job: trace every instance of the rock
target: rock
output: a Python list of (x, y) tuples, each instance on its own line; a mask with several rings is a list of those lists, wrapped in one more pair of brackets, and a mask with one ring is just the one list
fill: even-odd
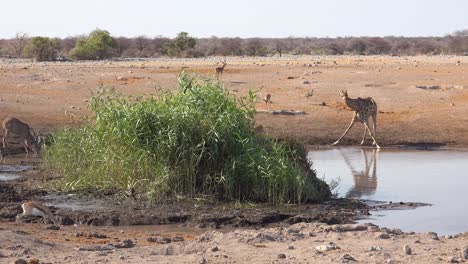
[(294, 246), (290, 246), (292, 245), (288, 246), (288, 249), (291, 250), (295, 249)]
[(410, 255), (412, 254), (412, 250), (409, 245), (405, 245), (403, 248), (404, 252), (406, 255)]
[(316, 246), (316, 250), (321, 251), (319, 252), (324, 252), (332, 250), (339, 249), (339, 247), (337, 247), (337, 246), (333, 244), (328, 244), (330, 245), (322, 245)]
[(282, 253), (278, 254), (277, 258), (278, 256), (278, 259), (285, 259), (286, 257), (286, 255)]
[(51, 225), (47, 227), (46, 226), (46, 230), (60, 230), (60, 227), (59, 226)]
[(34, 259), (30, 259), (28, 262), (28, 264), (40, 264), (40, 261), (38, 259), (32, 258)]
[(202, 257), (199, 262), (199, 264), (203, 264), (207, 263), (207, 262), (205, 258), (206, 257)]
[(449, 257), (448, 260), (449, 263), (460, 263), (462, 260), (456, 257), (452, 256), (453, 257)]
[(23, 259), (19, 259), (15, 261), (14, 264), (27, 264), (27, 261)]
[(91, 233), (93, 234), (89, 234), (88, 237), (99, 238), (108, 238), (106, 235), (98, 233)]
[(107, 251), (114, 250), (115, 248), (114, 246), (110, 245), (86, 245), (78, 248), (79, 251)]
[(369, 251), (381, 251), (383, 248), (380, 246), (371, 246), (369, 249)]
[(120, 255), (119, 258), (120, 259), (122, 260), (126, 258), (122, 255)]
[(357, 260), (350, 255), (348, 254), (343, 254), (340, 259), (340, 261), (346, 263), (346, 262), (350, 262), (350, 261), (354, 262)]
[(462, 259), (467, 260), (468, 260), (468, 247), (465, 247), (463, 250), (461, 255)]
[(180, 242), (184, 241), (184, 238), (182, 237), (177, 236), (172, 238), (172, 242)]
[(132, 240), (128, 239), (126, 240), (125, 240), (118, 244), (114, 245), (117, 248), (131, 248), (135, 246), (134, 242)]
[(385, 233), (383, 233), (379, 235), (378, 234), (377, 238), (384, 239), (389, 239), (390, 237), (391, 236)]
[(322, 106), (326, 106), (326, 104), (327, 103), (323, 102), (319, 105)]
[(217, 246), (215, 246), (212, 248), (211, 249), (212, 252), (216, 252), (219, 251), (219, 247)]
[(303, 81), (303, 84), (309, 84), (311, 83), (307, 80)]
[(384, 262), (387, 264), (393, 264), (396, 262), (394, 260), (390, 258), (391, 259), (388, 259)]

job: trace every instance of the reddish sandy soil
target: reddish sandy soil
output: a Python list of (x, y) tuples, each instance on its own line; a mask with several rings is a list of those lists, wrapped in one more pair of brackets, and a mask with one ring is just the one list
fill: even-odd
[[(280, 58), (229, 58), (222, 80), (226, 88), (238, 95), (245, 95), (249, 89), (259, 90), (259, 97), (271, 92), (273, 104), (267, 108), (259, 98), (258, 110), (269, 110), (292, 109), (305, 111), (306, 115), (296, 116), (279, 116), (263, 113), (257, 114), (257, 123), (263, 126), (268, 134), (277, 137), (293, 137), (309, 144), (329, 144), (339, 137), (351, 120), (352, 114), (345, 106), (339, 96), (339, 90), (348, 90), (350, 97), (373, 97), (378, 104), (378, 140), (384, 145), (412, 143), (437, 143), (464, 146), (468, 145), (468, 118), (466, 114), (468, 107), (468, 57), (437, 56), (433, 57), (360, 57), (356, 56), (324, 57), (301, 56)], [(140, 61), (124, 62), (36, 63), (12, 61), (0, 61), (0, 113), (4, 116), (15, 116), (31, 124), (34, 128), (48, 131), (78, 121), (80, 116), (87, 114), (86, 100), (101, 84), (126, 94), (141, 95), (158, 94), (162, 90), (175, 90), (178, 72), (183, 68), (187, 71), (213, 76), (217, 59), (213, 59)], [(344, 140), (343, 144), (355, 144), (359, 142), (363, 131), (362, 125), (356, 125)], [(438, 86), (438, 89), (420, 89), (415, 86)], [(312, 88), (314, 92), (313, 97), (305, 97)], [(327, 106), (320, 106), (323, 101)]]

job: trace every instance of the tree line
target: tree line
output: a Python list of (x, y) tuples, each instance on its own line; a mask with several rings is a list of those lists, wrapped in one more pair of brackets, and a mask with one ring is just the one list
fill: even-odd
[(175, 38), (138, 36), (133, 38), (112, 36), (107, 30), (96, 29), (87, 35), (63, 38), (51, 38), (39, 36), (31, 37), (23, 33), (19, 33), (12, 39), (0, 39), (0, 57), (15, 58), (32, 58), (38, 61), (47, 61), (73, 59), (78, 60), (95, 60), (112, 58), (167, 57), (196, 57), (219, 56), (281, 56), (285, 54), (300, 55), (344, 55), (348, 54), (361, 55), (444, 55), (448, 54), (457, 55), (468, 55), (468, 29), (454, 32), (443, 37), (353, 37), (319, 38), (311, 37), (299, 38), (295, 37), (283, 38), (219, 38), (214, 36), (209, 38), (194, 38), (186, 32), (180, 32)]

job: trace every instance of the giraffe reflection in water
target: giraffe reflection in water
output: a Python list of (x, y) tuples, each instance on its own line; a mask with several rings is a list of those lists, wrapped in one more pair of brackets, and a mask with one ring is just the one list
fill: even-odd
[(371, 195), (375, 193), (377, 188), (377, 176), (376, 172), (377, 158), (377, 150), (373, 149), (370, 160), (365, 150), (361, 148), (361, 152), (364, 157), (364, 170), (359, 170), (354, 167), (351, 161), (344, 151), (339, 150), (341, 155), (342, 155), (345, 162), (349, 168), (353, 176), (354, 182), (354, 186), (350, 188), (350, 189), (345, 196), (347, 198), (359, 198), (365, 195)]

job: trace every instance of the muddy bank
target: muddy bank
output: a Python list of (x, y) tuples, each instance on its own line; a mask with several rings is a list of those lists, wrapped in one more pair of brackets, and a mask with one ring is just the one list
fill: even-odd
[[(302, 222), (320, 222), (330, 224), (352, 223), (357, 217), (368, 214), (368, 206), (356, 200), (337, 199), (321, 204), (280, 206), (274, 206), (259, 204), (239, 204), (196, 199), (190, 200), (169, 201), (152, 205), (131, 200), (117, 200), (115, 194), (95, 195), (90, 194), (84, 195), (54, 193), (39, 189), (35, 190), (30, 188), (31, 184), (31, 178), (22, 178), (24, 179), (5, 182), (0, 182), (0, 221), (5, 222), (15, 221), (16, 215), (22, 212), (20, 205), (23, 200), (40, 200), (50, 206), (62, 225), (122, 226), (137, 225), (155, 225), (178, 224), (185, 226), (205, 228), (240, 227), (262, 227), (267, 225), (280, 223), (291, 224)], [(24, 222), (41, 222), (41, 218), (27, 217)]]

